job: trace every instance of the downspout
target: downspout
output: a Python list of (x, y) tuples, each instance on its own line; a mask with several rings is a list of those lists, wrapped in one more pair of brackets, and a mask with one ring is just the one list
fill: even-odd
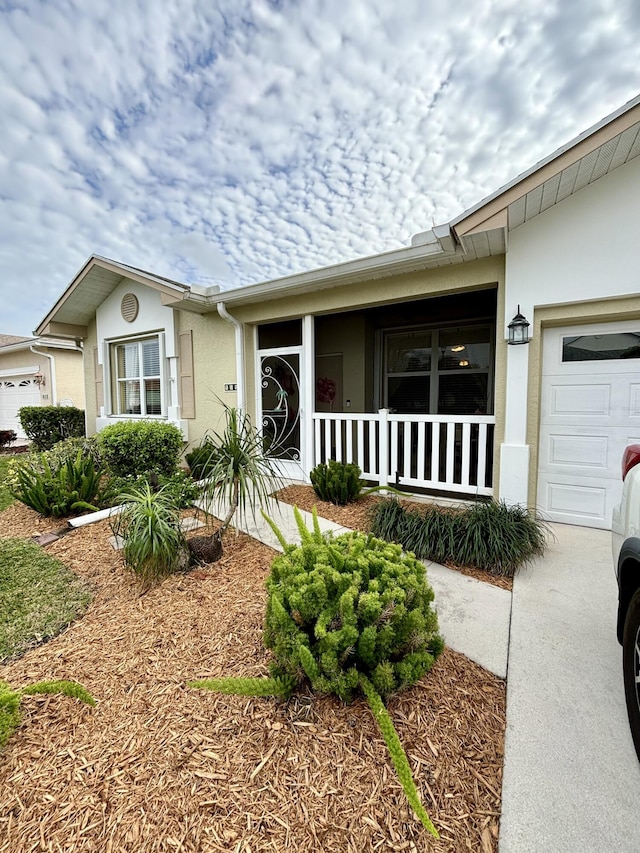
[(53, 356), (35, 349), (33, 344), (29, 348), (31, 352), (39, 356), (43, 356), (49, 360), (50, 366), (51, 390), (51, 400), (50, 405), (54, 406), (57, 405), (57, 389), (56, 378), (55, 361)]
[(244, 337), (244, 328), (242, 323), (228, 312), (224, 302), (218, 302), (216, 307), (221, 318), (235, 326), (236, 369), (237, 385), (237, 408), (244, 413), (246, 407), (245, 394), (245, 360)]

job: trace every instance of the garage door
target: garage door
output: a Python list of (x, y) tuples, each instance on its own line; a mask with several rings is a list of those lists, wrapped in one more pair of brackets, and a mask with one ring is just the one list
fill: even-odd
[(20, 438), (25, 436), (18, 419), (18, 411), (23, 406), (33, 406), (40, 405), (40, 391), (31, 375), (20, 375), (16, 376), (6, 376), (0, 377), (0, 430), (13, 429)]
[(543, 340), (543, 365), (538, 486), (538, 506), (551, 520), (610, 529), (612, 509), (619, 501), (622, 487), (620, 471), (623, 450), (629, 443), (640, 442), (640, 321), (623, 323), (567, 327), (545, 330)]

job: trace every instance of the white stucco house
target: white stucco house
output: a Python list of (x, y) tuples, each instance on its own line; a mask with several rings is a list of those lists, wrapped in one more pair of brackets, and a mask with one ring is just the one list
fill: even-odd
[(23, 406), (59, 405), (74, 406), (83, 409), (85, 402), (84, 390), (83, 357), (81, 348), (72, 340), (31, 337), (0, 334), (0, 430), (13, 430), (19, 439), (25, 437), (18, 416), (19, 409)]
[[(262, 428), (267, 452), (279, 460), (284, 472), (305, 479), (314, 465), (331, 457), (358, 462), (369, 480), (453, 496), (488, 496), (537, 507), (552, 520), (607, 528), (620, 490), (620, 459), (624, 446), (640, 436), (640, 124), (640, 95), (449, 223), (415, 236), (406, 248), (228, 291), (177, 282), (97, 256), (90, 258), (40, 324), (35, 334), (84, 342), (88, 429), (91, 433), (118, 418), (161, 417), (179, 425), (188, 443), (198, 442), (208, 428), (219, 426), (223, 403), (243, 407)], [(519, 312), (527, 322), (528, 342), (509, 344), (509, 325)]]

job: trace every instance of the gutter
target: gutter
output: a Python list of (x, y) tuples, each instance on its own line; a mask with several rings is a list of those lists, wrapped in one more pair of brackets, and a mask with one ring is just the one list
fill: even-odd
[(242, 323), (228, 312), (224, 302), (217, 302), (217, 309), (220, 317), (234, 326), (235, 330), (236, 360), (237, 394), (237, 408), (243, 413), (246, 407), (245, 392), (245, 361), (244, 338), (244, 328)]
[(29, 346), (29, 350), (38, 356), (42, 356), (49, 359), (50, 365), (51, 391), (51, 400), (50, 405), (54, 406), (57, 405), (57, 391), (56, 376), (55, 361), (53, 356), (35, 349), (34, 345)]

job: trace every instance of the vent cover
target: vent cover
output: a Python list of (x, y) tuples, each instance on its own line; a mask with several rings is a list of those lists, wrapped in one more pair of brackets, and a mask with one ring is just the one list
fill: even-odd
[(132, 293), (128, 293), (123, 296), (121, 304), (121, 314), (124, 320), (130, 323), (136, 319), (138, 315), (139, 305), (137, 297)]

